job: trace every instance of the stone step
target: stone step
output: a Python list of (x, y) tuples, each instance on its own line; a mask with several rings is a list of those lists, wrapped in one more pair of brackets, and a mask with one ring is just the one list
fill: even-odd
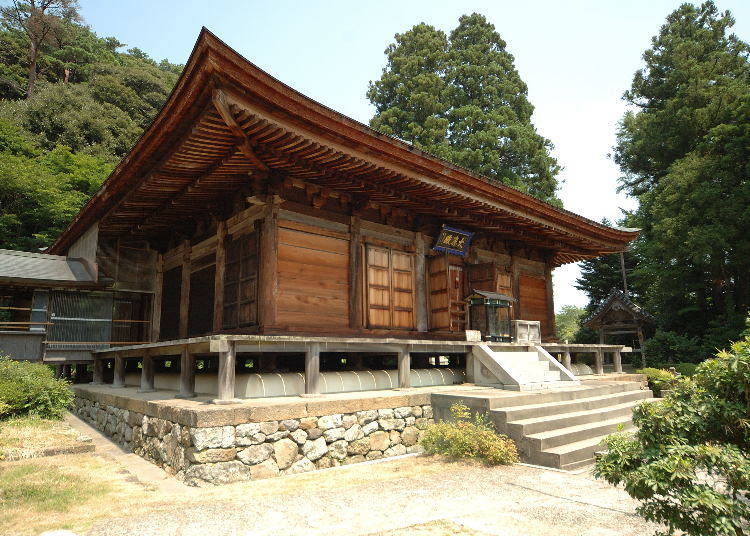
[(541, 432), (524, 436), (522, 441), (527, 443), (531, 448), (532, 452), (546, 450), (556, 447), (589, 439), (605, 436), (617, 431), (621, 428), (626, 429), (632, 426), (631, 415), (627, 414), (596, 422), (590, 422), (563, 428)]
[[(603, 449), (603, 443), (605, 436), (599, 436), (549, 449), (532, 454), (530, 462), (535, 464), (569, 470), (579, 468), (593, 463), (595, 453)], [(625, 429), (632, 429), (632, 425)]]
[[(641, 386), (635, 382), (618, 382), (594, 387), (586, 386), (582, 386), (578, 388), (570, 388), (562, 390), (547, 390), (539, 392), (532, 392), (526, 395), (510, 397), (500, 396), (486, 396), (488, 409), (503, 409), (513, 407), (527, 406), (532, 405), (575, 400), (611, 394), (641, 390)], [(460, 395), (455, 398), (462, 398)], [(565, 384), (568, 382), (559, 382)]]
[(553, 415), (598, 409), (616, 404), (634, 401), (641, 401), (652, 396), (651, 390), (633, 390), (632, 391), (618, 392), (554, 403), (549, 402), (492, 410), (492, 418), (499, 424), (524, 420), (547, 415)]
[(598, 408), (558, 414), (546, 415), (508, 422), (505, 429), (511, 438), (520, 438), (525, 435), (529, 435), (566, 428), (589, 423), (595, 423), (609, 420), (624, 416), (630, 418), (633, 408), (642, 401), (632, 400), (617, 404)]

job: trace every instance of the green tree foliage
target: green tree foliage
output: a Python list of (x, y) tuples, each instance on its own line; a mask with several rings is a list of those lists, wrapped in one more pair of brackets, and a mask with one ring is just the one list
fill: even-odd
[(747, 418), (750, 407), (750, 337), (732, 345), (731, 349), (699, 365), (692, 379), (679, 380), (662, 402), (640, 404), (635, 410), (633, 419), (638, 431), (634, 435), (616, 434), (607, 439), (608, 450), (596, 463), (595, 475), (615, 485), (623, 484), (627, 492), (641, 503), (637, 512), (647, 519), (666, 525), (668, 530), (659, 533), (670, 535), (683, 533), (694, 536), (734, 536), (747, 533), (750, 526), (750, 459), (747, 454), (750, 447), (750, 429)]
[(35, 89), (38, 76), (39, 60), (46, 48), (62, 49), (64, 42), (70, 39), (69, 30), (74, 23), (80, 20), (79, 7), (76, 0), (12, 0), (10, 5), (0, 7), (0, 17), (5, 25), (9, 28), (25, 34), (27, 56), (26, 85), (26, 97), (31, 96)]
[(555, 325), (557, 338), (561, 341), (568, 341), (573, 342), (580, 328), (580, 321), (586, 316), (586, 310), (582, 308), (570, 305), (566, 305), (562, 307), (560, 312), (555, 315)]
[[(631, 108), (621, 120), (614, 156), (622, 171), (621, 188), (639, 200), (639, 209), (625, 219), (628, 226), (642, 228), (641, 236), (625, 259), (630, 260), (629, 281), (640, 304), (656, 316), (662, 335), (658, 347), (694, 345), (693, 359), (703, 359), (738, 337), (750, 307), (750, 240), (746, 239), (750, 221), (750, 47), (730, 32), (735, 21), (728, 12), (720, 12), (711, 1), (698, 6), (684, 3), (669, 16), (643, 57), (645, 66), (635, 74), (632, 85), (624, 97)], [(593, 307), (616, 277), (616, 256), (585, 262), (578, 287), (589, 293)], [(669, 356), (654, 356), (661, 361)]]
[(443, 32), (423, 23), (402, 34), (397, 34), (395, 43), (386, 50), (388, 61), (380, 80), (370, 83), (368, 98), (377, 110), (370, 125), (385, 133), (408, 141), (418, 147), (466, 168), (550, 202), (561, 204), (556, 197), (558, 165), (550, 153), (552, 143), (537, 133), (531, 121), (533, 107), (528, 100), (527, 87), (515, 67), (513, 56), (507, 51), (505, 42), (485, 17), (476, 13), (460, 17), (458, 25), (447, 38)]
[(385, 52), (388, 58), (388, 64), (379, 80), (370, 83), (367, 95), (376, 108), (376, 113), (371, 122), (372, 127), (386, 134), (402, 138), (431, 153), (444, 156), (448, 156), (448, 120), (444, 114), (448, 107), (444, 74), (448, 58), (448, 41), (445, 33), (421, 22), (405, 33), (395, 35), (396, 42), (388, 47)]
[[(136, 47), (124, 53), (117, 50), (125, 46), (114, 38), (101, 38), (79, 21), (76, 13), (59, 10), (77, 8), (74, 2), (36, 0), (36, 2), (15, 2), (0, 13), (0, 177), (0, 248), (35, 250), (48, 246), (80, 209), (111, 171), (115, 162), (127, 152), (164, 103), (183, 67), (164, 60), (157, 63)], [(29, 81), (31, 36), (38, 28), (27, 28), (40, 14), (34, 11), (43, 4), (50, 9), (45, 11), (49, 29), (38, 46), (33, 83)], [(23, 16), (32, 16), (31, 22)]]
[(64, 146), (57, 146), (51, 151), (46, 152), (32, 141), (29, 136), (17, 127), (0, 120), (0, 183), (0, 248), (27, 250), (33, 251), (48, 245), (77, 213), (90, 196), (95, 192), (112, 168), (112, 164), (102, 158), (74, 152)]

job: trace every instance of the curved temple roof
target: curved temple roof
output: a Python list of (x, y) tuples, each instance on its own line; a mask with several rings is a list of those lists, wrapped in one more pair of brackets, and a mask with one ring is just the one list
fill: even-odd
[(556, 265), (621, 251), (637, 236), (638, 230), (612, 228), (556, 207), (444, 161), (395, 138), (380, 133), (305, 96), (262, 71), (204, 28), (173, 92), (155, 120), (51, 248), (50, 253), (63, 253), (96, 221), (101, 235), (156, 235), (169, 232), (179, 222), (201, 210), (211, 209), (229, 194), (277, 171), (290, 181), (305, 181), (326, 194), (334, 192), (350, 201), (364, 193), (369, 201), (415, 214), (423, 214), (549, 250)]

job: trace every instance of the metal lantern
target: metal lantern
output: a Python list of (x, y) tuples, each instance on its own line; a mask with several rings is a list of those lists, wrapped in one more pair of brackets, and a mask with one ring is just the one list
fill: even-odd
[(483, 340), (495, 342), (512, 342), (511, 327), (511, 302), (515, 301), (512, 297), (497, 293), (479, 290), (475, 290), (466, 298), (469, 308), (470, 328), (481, 332)]

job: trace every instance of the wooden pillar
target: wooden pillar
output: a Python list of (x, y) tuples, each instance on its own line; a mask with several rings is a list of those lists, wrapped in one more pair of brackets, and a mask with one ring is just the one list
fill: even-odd
[(520, 309), (521, 305), (520, 298), (520, 269), (518, 265), (517, 257), (511, 251), (510, 255), (510, 259), (511, 281), (513, 297), (516, 301), (512, 306), (512, 320), (523, 320), (520, 316)]
[(181, 274), (180, 308), (179, 313), (179, 337), (184, 339), (188, 337), (188, 332), (189, 310), (190, 305), (189, 301), (190, 291), (191, 261), (191, 245), (189, 240), (183, 240), (183, 260)]
[(595, 359), (595, 374), (600, 375), (604, 374), (603, 365), (603, 361), (604, 353), (602, 348), (599, 346), (596, 350)]
[(411, 363), (411, 357), (409, 352), (404, 348), (399, 351), (398, 356), (398, 388), (407, 388), (411, 387), (410, 377)]
[(72, 376), (71, 371), (71, 365), (69, 364), (64, 364), (62, 367), (62, 375), (66, 380), (70, 380)]
[(61, 364), (56, 364), (55, 367), (55, 375), (54, 373), (55, 378), (59, 379), (63, 377), (63, 365)]
[(644, 343), (644, 337), (642, 327), (638, 324), (637, 333), (640, 349), (641, 368), (646, 368), (646, 359)]
[(186, 344), (182, 350), (180, 362), (180, 390), (176, 397), (177, 398), (191, 398), (196, 396), (195, 391), (195, 356), (189, 350), (188, 346)]
[(150, 333), (149, 340), (153, 342), (158, 342), (160, 333), (162, 298), (164, 264), (163, 255), (159, 253), (156, 260), (156, 266), (154, 286), (154, 292), (152, 302), (151, 312)]
[(556, 338), (555, 314), (554, 303), (554, 295), (553, 284), (552, 267), (547, 263), (545, 273), (547, 300), (547, 330), (546, 328), (547, 338)]
[(98, 385), (103, 384), (104, 368), (104, 364), (103, 359), (95, 355), (93, 359), (93, 376), (91, 384)]
[(621, 349), (617, 349), (613, 354), (613, 358), (614, 370), (617, 373), (622, 373)]
[(569, 350), (565, 350), (563, 356), (563, 365), (568, 371), (572, 372), (572, 365), (571, 354)]
[(214, 403), (221, 404), (233, 403), (237, 401), (235, 398), (235, 375), (236, 349), (234, 341), (225, 341), (227, 345), (219, 352), (218, 385), (217, 398), (213, 400)]
[(416, 330), (420, 332), (426, 332), (428, 329), (428, 311), (426, 285), (426, 275), (425, 238), (423, 233), (417, 232), (415, 236), (415, 284)]
[(318, 343), (314, 343), (307, 346), (305, 357), (305, 395), (315, 395), (320, 394), (320, 346)]
[(125, 360), (120, 353), (116, 353), (114, 360), (114, 374), (112, 386), (114, 388), (118, 388), (125, 387)]
[(261, 331), (275, 324), (276, 320), (277, 297), (278, 291), (278, 204), (270, 203), (267, 207), (266, 213), (261, 228), (259, 260), (259, 279), (258, 283), (259, 307), (259, 326)]
[(221, 331), (223, 323), (224, 295), (225, 263), (226, 264), (226, 221), (217, 221), (217, 238), (215, 258), (215, 274), (214, 297), (213, 327), (213, 331), (217, 332)]
[(154, 373), (153, 356), (147, 351), (145, 352), (142, 358), (141, 380), (139, 392), (152, 392), (156, 390), (154, 386)]
[(363, 286), (362, 277), (363, 273), (362, 262), (361, 223), (359, 216), (351, 216), (350, 227), (349, 270), (349, 280), (350, 284), (349, 293), (349, 326), (353, 329), (361, 329), (363, 326)]

